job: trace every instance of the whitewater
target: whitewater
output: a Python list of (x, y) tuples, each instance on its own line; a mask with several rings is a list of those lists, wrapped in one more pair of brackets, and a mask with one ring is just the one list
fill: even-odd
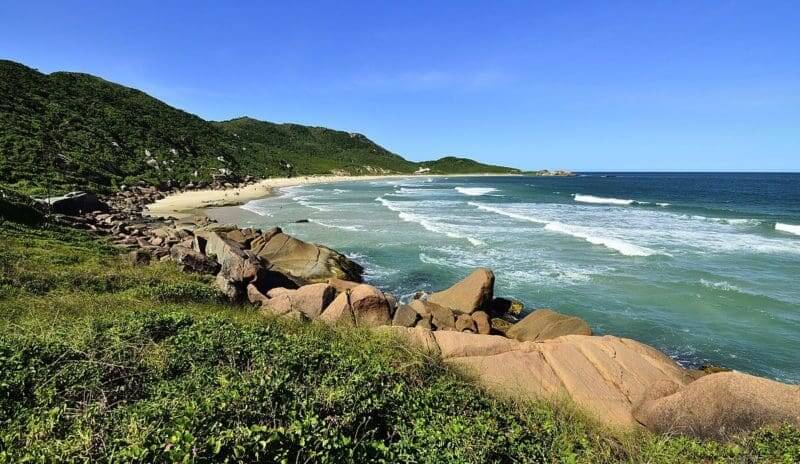
[(359, 259), (370, 282), (405, 299), (418, 290), (436, 290), (430, 283), (454, 282), (479, 265), (495, 270), (498, 291), (523, 301), (528, 308), (549, 307), (586, 319), (598, 334), (609, 333), (641, 340), (666, 352), (686, 366), (718, 365), (800, 384), (800, 366), (796, 361), (796, 346), (800, 346), (800, 198), (800, 175), (694, 174), (588, 174), (573, 178), (501, 177), (410, 178), (307, 186), (281, 190), (278, 195), (246, 204), (241, 210), (243, 222), (264, 228), (278, 225), (299, 238), (325, 244)]

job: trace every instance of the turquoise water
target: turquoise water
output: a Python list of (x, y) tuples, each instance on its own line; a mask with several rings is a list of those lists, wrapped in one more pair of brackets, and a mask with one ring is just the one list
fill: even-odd
[[(486, 266), (496, 271), (496, 294), (521, 299), (529, 308), (549, 307), (585, 318), (596, 332), (631, 337), (656, 346), (689, 367), (709, 363), (799, 384), (800, 380), (800, 174), (589, 174), (571, 178), (505, 177), (391, 179), (287, 188), (275, 197), (252, 202), (242, 207), (262, 216), (254, 225), (265, 227), (279, 225), (293, 235), (339, 249), (366, 266), (368, 282), (405, 297), (418, 290), (438, 290), (465, 276), (471, 267)], [(310, 223), (293, 223), (304, 218)]]

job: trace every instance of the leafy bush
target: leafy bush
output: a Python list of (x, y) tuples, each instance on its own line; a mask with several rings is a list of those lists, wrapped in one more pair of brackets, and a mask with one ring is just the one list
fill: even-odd
[(187, 302), (204, 303), (219, 303), (225, 301), (225, 297), (222, 292), (206, 283), (200, 282), (181, 282), (177, 283), (160, 283), (152, 287), (147, 287), (145, 293), (159, 302), (168, 303), (183, 303)]

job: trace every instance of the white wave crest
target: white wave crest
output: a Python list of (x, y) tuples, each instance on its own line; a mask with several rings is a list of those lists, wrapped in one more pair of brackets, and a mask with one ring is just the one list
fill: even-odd
[(497, 214), (524, 221), (527, 221), (540, 224), (546, 224), (550, 222), (550, 221), (545, 220), (509, 211), (499, 208), (487, 205), (474, 202), (467, 203), (480, 209), (488, 212), (492, 212)]
[(589, 195), (575, 194), (573, 199), (577, 202), (596, 204), (600, 204), (617, 205), (625, 206), (630, 205), (636, 203), (636, 201), (631, 199), (624, 199), (610, 198), (600, 197)]
[(427, 230), (436, 233), (440, 233), (452, 238), (461, 239), (465, 239), (475, 246), (483, 245), (483, 242), (474, 238), (454, 231), (440, 224), (412, 213), (404, 212), (400, 212), (399, 216), (403, 221), (417, 223)]
[(494, 192), (498, 191), (496, 188), (484, 187), (455, 187), (455, 190), (462, 194), (469, 196), (480, 196)]
[(656, 203), (656, 205), (662, 207), (667, 207), (672, 205), (669, 203)]
[(718, 281), (720, 282), (711, 281), (704, 279), (700, 280), (701, 285), (705, 286), (705, 287), (724, 291), (741, 292), (739, 288), (731, 284), (726, 281)]
[(349, 226), (333, 224), (320, 221), (313, 219), (309, 219), (309, 222), (328, 228), (332, 228), (351, 231), (364, 231), (360, 226), (356, 225)]
[(314, 204), (309, 201), (309, 197), (303, 196), (298, 196), (291, 198), (296, 202), (301, 205), (318, 211), (325, 212), (331, 211), (330, 209), (316, 204)]
[(239, 208), (256, 214), (263, 217), (272, 217), (273, 215), (269, 211), (262, 207), (252, 203), (254, 202), (250, 202), (243, 205), (240, 205)]
[(626, 256), (650, 256), (658, 253), (654, 250), (629, 243), (619, 239), (592, 235), (585, 229), (557, 222), (551, 222), (546, 225), (544, 229), (554, 232), (563, 233), (574, 237), (583, 239), (590, 243), (603, 246), (616, 251)]
[(775, 230), (788, 233), (795, 235), (800, 235), (800, 225), (794, 225), (782, 223), (775, 223)]
[(376, 199), (374, 200), (379, 202), (388, 209), (392, 211), (399, 212), (403, 210), (397, 206), (392, 202), (382, 197), (374, 198)]

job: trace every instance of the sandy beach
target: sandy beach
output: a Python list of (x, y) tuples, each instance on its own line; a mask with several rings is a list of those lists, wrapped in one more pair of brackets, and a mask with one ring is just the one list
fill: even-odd
[[(190, 191), (174, 194), (150, 204), (147, 209), (152, 216), (183, 218), (197, 213), (206, 208), (215, 208), (241, 205), (253, 200), (266, 197), (272, 194), (275, 189), (303, 185), (340, 182), (363, 181), (382, 179), (418, 177), (472, 177), (481, 176), (485, 174), (459, 174), (414, 176), (407, 174), (401, 175), (347, 176), (303, 176), (288, 178), (275, 178), (265, 179), (246, 187), (217, 190), (210, 189)], [(503, 176), (508, 174), (491, 174), (491, 176)]]
[(150, 213), (155, 216), (170, 216), (178, 218), (189, 216), (204, 208), (208, 208), (240, 205), (256, 199), (263, 198), (272, 194), (274, 189), (302, 185), (388, 178), (397, 177), (408, 177), (408, 175), (384, 176), (305, 176), (289, 178), (272, 178), (262, 180), (254, 184), (239, 188), (216, 190), (211, 189), (190, 191), (174, 194), (150, 204), (147, 208)]

